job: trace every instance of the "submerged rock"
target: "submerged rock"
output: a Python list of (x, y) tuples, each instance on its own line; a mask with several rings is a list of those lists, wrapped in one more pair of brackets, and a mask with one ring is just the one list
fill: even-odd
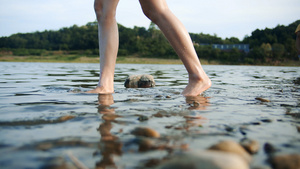
[(148, 88), (153, 87), (155, 86), (155, 82), (153, 76), (151, 75), (132, 75), (128, 77), (125, 81), (124, 86), (127, 88)]
[(249, 163), (251, 161), (251, 157), (249, 153), (239, 144), (237, 142), (228, 140), (229, 141), (223, 141), (217, 144), (210, 147), (209, 150), (214, 150), (226, 152), (233, 153), (242, 157), (245, 161)]
[(287, 155), (279, 155), (272, 157), (271, 158), (269, 161), (271, 164), (273, 169), (299, 169), (300, 167), (300, 155), (296, 154), (289, 154)]
[(244, 147), (244, 149), (250, 153), (250, 154), (254, 154), (258, 152), (259, 148), (260, 147), (258, 142), (254, 140), (247, 139), (243, 139), (240, 144)]
[(144, 127), (138, 127), (136, 128), (130, 133), (136, 136), (142, 136), (146, 137), (159, 138), (160, 136), (160, 134), (156, 131), (150, 128)]
[(270, 143), (265, 143), (264, 146), (264, 150), (266, 154), (272, 154), (276, 152), (277, 151), (275, 147)]
[(231, 153), (212, 151), (196, 151), (194, 152), (189, 152), (178, 155), (167, 161), (159, 165), (156, 169), (209, 169), (249, 169), (249, 167), (247, 163), (239, 156)]
[(294, 84), (299, 85), (300, 85), (300, 77), (296, 78), (294, 81), (293, 79)]
[(254, 99), (261, 101), (262, 102), (270, 102), (270, 100), (258, 97)]

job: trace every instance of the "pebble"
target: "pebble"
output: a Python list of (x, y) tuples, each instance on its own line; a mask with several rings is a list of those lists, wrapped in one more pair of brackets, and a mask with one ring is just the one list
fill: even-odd
[(125, 81), (124, 86), (127, 88), (148, 88), (153, 87), (155, 86), (155, 82), (153, 76), (151, 75), (132, 75), (128, 77)]
[(75, 116), (67, 115), (65, 116), (60, 117), (59, 116), (58, 121), (62, 122), (75, 118)]
[(195, 151), (193, 152), (188, 152), (178, 155), (163, 163), (159, 165), (156, 169), (249, 169), (248, 165), (240, 156), (230, 153), (211, 151)]
[(160, 136), (160, 134), (156, 131), (150, 128), (144, 127), (138, 127), (136, 128), (130, 133), (136, 136), (141, 136), (155, 138), (159, 138)]
[(269, 123), (273, 121), (272, 119), (261, 119), (262, 122)]
[(287, 154), (285, 155), (279, 155), (271, 157), (269, 161), (273, 169), (299, 169), (300, 167), (300, 155), (298, 154)]
[(77, 166), (73, 165), (73, 164), (65, 160), (64, 158), (60, 157), (53, 157), (49, 158), (45, 160), (45, 164), (42, 165), (41, 168), (54, 169), (77, 169)]
[(242, 157), (245, 161), (249, 163), (251, 161), (251, 157), (250, 155), (241, 145), (234, 141), (228, 140), (226, 141), (222, 141), (217, 144), (214, 145), (209, 148), (209, 150), (214, 150), (226, 152), (233, 153)]
[(139, 121), (146, 121), (150, 119), (146, 116), (142, 115), (141, 114), (138, 118)]
[(264, 146), (264, 150), (266, 154), (271, 154), (276, 152), (276, 149), (273, 145), (269, 143), (265, 143)]
[(270, 102), (270, 100), (258, 97), (254, 99), (261, 101), (262, 102)]
[(293, 82), (298, 85), (300, 85), (300, 77), (296, 78)]
[(257, 153), (259, 150), (260, 146), (258, 142), (254, 140), (248, 139), (243, 139), (240, 143), (248, 153), (253, 154)]

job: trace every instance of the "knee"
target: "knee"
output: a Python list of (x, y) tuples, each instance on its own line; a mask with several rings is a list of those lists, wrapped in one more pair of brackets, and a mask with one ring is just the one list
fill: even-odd
[(115, 20), (116, 12), (116, 10), (109, 10), (105, 8), (104, 8), (102, 4), (99, 4), (95, 3), (94, 6), (94, 8), (96, 16), (98, 22), (108, 21)]
[(158, 21), (166, 14), (167, 14), (168, 10), (168, 8), (166, 7), (153, 8), (147, 7), (142, 7), (143, 12), (145, 16), (149, 18), (150, 20), (156, 24), (157, 24)]

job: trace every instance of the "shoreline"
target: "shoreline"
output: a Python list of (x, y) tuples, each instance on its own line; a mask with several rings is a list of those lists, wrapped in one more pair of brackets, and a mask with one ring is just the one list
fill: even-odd
[[(60, 63), (99, 63), (99, 57), (95, 57), (72, 55), (52, 55), (50, 56), (0, 56), (0, 62), (39, 62)], [(149, 58), (143, 58), (131, 56), (118, 56), (117, 59), (116, 63), (119, 64), (182, 64), (181, 60), (179, 59), (171, 59)], [(299, 67), (300, 65), (300, 61), (289, 61), (280, 63), (272, 64), (258, 64), (254, 65), (246, 64), (240, 64), (224, 63), (217, 61), (209, 61), (205, 59), (201, 58), (200, 57), (200, 61), (202, 65), (234, 65), (255, 66), (290, 66)]]

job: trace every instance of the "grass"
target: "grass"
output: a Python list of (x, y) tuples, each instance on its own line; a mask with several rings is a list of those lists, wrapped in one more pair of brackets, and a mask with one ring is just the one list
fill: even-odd
[[(91, 57), (76, 55), (55, 55), (51, 56), (0, 56), (0, 61), (3, 62), (48, 62), (67, 63), (99, 63), (99, 57)], [(169, 59), (149, 58), (141, 58), (129, 56), (130, 57), (123, 57), (121, 56), (117, 58), (117, 63), (123, 63), (144, 64), (182, 64), (182, 62), (178, 59)]]
[[(53, 54), (55, 55), (43, 56), (20, 56), (4, 55), (0, 55), (0, 62), (44, 62), (65, 63), (99, 63), (99, 57), (97, 56), (88, 56), (76, 54), (56, 54), (58, 55)], [(148, 58), (143, 58), (135, 56), (118, 56), (117, 61), (117, 63), (121, 63), (126, 64), (124, 63), (141, 64), (182, 64), (181, 60), (179, 59), (170, 59)], [(267, 64), (260, 64), (258, 65), (267, 66), (300, 66), (300, 61), (288, 61), (284, 62), (279, 62)], [(202, 65), (227, 65), (230, 63), (224, 63), (217, 61), (209, 61), (205, 59), (200, 59)], [(241, 65), (246, 65), (244, 64), (238, 64)]]

